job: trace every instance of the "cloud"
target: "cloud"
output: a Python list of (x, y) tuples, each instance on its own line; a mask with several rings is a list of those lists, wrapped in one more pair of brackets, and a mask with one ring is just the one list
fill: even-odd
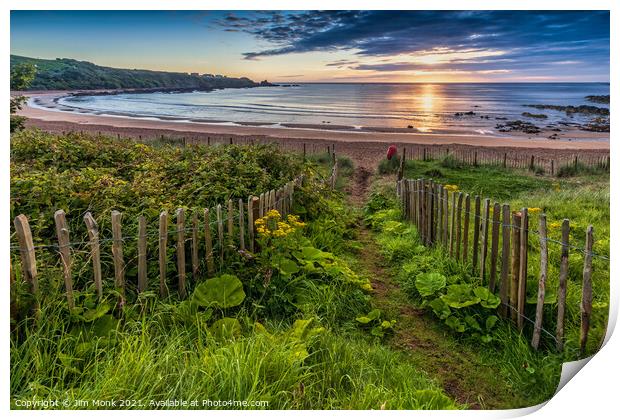
[[(499, 63), (513, 62), (512, 68), (522, 68), (524, 62), (541, 68), (552, 62), (581, 62), (584, 67), (598, 67), (609, 72), (609, 11), (311, 11), (289, 12), (273, 11), (256, 13), (233, 12), (218, 22), (223, 28), (237, 30), (253, 35), (264, 48), (244, 53), (244, 57), (249, 60), (288, 54), (312, 52), (348, 51), (358, 56), (360, 62), (353, 60), (341, 60), (324, 64), (328, 67), (381, 71), (403, 71), (428, 67), (452, 68), (476, 70), (498, 70)], [(436, 55), (473, 53), (471, 59), (438, 60), (426, 66), (415, 58), (427, 55), (430, 50)], [(502, 52), (486, 60), (479, 59), (489, 51)], [(383, 66), (375, 61), (399, 56), (399, 61), (389, 60)], [(404, 55), (411, 59), (402, 60)]]

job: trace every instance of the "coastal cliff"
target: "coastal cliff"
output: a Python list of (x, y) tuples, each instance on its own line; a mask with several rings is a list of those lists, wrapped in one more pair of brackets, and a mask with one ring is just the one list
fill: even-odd
[(245, 77), (237, 78), (220, 75), (157, 71), (133, 69), (123, 69), (101, 66), (88, 62), (65, 58), (49, 59), (42, 59), (11, 55), (10, 60), (11, 69), (15, 66), (22, 63), (31, 63), (37, 67), (37, 75), (28, 90), (68, 90), (79, 89), (83, 90), (102, 89), (118, 90), (119, 89), (155, 91), (190, 91), (197, 90), (206, 91), (224, 88), (243, 88), (273, 85), (265, 80), (259, 83)]

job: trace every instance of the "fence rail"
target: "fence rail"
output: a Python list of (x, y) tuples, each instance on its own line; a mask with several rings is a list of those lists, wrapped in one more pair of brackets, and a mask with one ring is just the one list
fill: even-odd
[[(422, 243), (428, 246), (442, 246), (450, 256), (472, 266), (472, 275), (477, 275), (493, 294), (499, 289), (500, 306), (498, 314), (513, 321), (519, 331), (523, 332), (525, 320), (533, 325), (531, 344), (533, 348), (538, 349), (542, 333), (548, 335), (555, 343), (558, 351), (562, 351), (565, 343), (565, 322), (569, 248), (584, 254), (584, 263), (581, 289), (580, 318), (581, 322), (579, 343), (580, 353), (585, 354), (592, 313), (592, 258), (598, 258), (608, 261), (608, 256), (593, 253), (594, 230), (591, 224), (587, 229), (584, 247), (569, 243), (570, 220), (564, 218), (561, 228), (561, 242), (547, 237), (547, 219), (543, 212), (538, 217), (538, 231), (530, 228), (530, 215), (527, 207), (512, 212), (508, 204), (493, 203), (487, 198), (483, 200), (478, 196), (473, 197), (473, 210), (471, 196), (462, 192), (450, 191), (449, 187), (424, 179), (402, 179), (397, 182), (397, 192), (405, 219), (417, 226)], [(559, 263), (559, 282), (557, 294), (556, 332), (544, 328), (543, 307), (547, 290), (549, 261), (548, 243), (561, 244), (561, 255)], [(525, 310), (527, 292), (529, 235), (536, 235), (539, 240), (540, 263), (534, 320), (528, 317)], [(470, 243), (470, 232), (474, 237)], [(473, 232), (469, 229), (473, 223)]]

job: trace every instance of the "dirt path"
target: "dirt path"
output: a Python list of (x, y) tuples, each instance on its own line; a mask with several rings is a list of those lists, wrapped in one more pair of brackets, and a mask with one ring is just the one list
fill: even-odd
[[(460, 343), (439, 323), (421, 309), (416, 307), (400, 288), (381, 254), (371, 231), (361, 224), (358, 233), (358, 239), (362, 245), (359, 257), (360, 268), (371, 280), (374, 291), (373, 306), (382, 310), (387, 318), (397, 320), (394, 336), (387, 343), (394, 348), (404, 352), (411, 361), (432, 378), (453, 398), (459, 403), (466, 404), (473, 409), (492, 409), (512, 407), (518, 404), (518, 398), (510, 392), (510, 387), (497, 370), (483, 362), (480, 357), (471, 346)], [(350, 201), (357, 206), (362, 206), (367, 195), (372, 174), (367, 168), (360, 168), (355, 171), (349, 190), (353, 193)]]

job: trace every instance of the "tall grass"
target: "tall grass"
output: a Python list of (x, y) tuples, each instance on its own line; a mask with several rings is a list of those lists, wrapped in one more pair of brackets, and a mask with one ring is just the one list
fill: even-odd
[(342, 335), (330, 330), (324, 332), (315, 340), (307, 343), (308, 356), (304, 359), (299, 356), (299, 343), (290, 339), (286, 324), (266, 324), (267, 330), (256, 330), (249, 321), (245, 323), (243, 335), (232, 340), (217, 340), (201, 324), (191, 325), (176, 321), (164, 307), (157, 307), (153, 313), (126, 322), (107, 339), (100, 339), (86, 351), (80, 348), (80, 341), (72, 335), (63, 310), (52, 306), (43, 308), (41, 321), (33, 329), (24, 329), (24, 336), (11, 339), (11, 395), (13, 399), (106, 400), (138, 400), (142, 405), (131, 408), (152, 408), (150, 401), (179, 400), (213, 400), (268, 401), (268, 409), (322, 409), (339, 408), (362, 409), (433, 409), (458, 408), (433, 383), (402, 355), (360, 335)]

